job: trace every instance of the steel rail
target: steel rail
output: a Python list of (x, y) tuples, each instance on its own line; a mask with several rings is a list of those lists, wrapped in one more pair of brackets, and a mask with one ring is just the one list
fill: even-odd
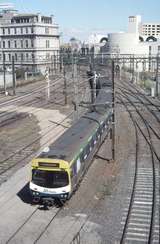
[[(156, 137), (160, 140), (160, 137), (150, 124), (142, 115), (135, 104), (133, 102), (132, 105), (135, 109), (135, 110), (141, 118), (144, 122), (145, 120), (145, 124), (146, 122), (148, 126), (152, 131)], [(126, 97), (124, 96), (128, 94), (128, 93), (122, 89), (120, 88), (118, 89), (122, 92), (124, 93), (120, 95), (124, 97)], [(132, 102), (127, 99), (130, 104), (132, 104), (130, 103)], [(135, 95), (129, 94), (130, 96), (134, 96)], [(117, 94), (121, 94), (119, 93), (117, 92)]]
[[(26, 94), (22, 96), (14, 98), (14, 99), (1, 103), (0, 102), (0, 106), (6, 106), (12, 102), (12, 105), (14, 102), (18, 102), (24, 99), (25, 98), (32, 96), (34, 94), (36, 94), (40, 92), (40, 91), (44, 91), (43, 90), (48, 88), (46, 84), (45, 86), (35, 89), (34, 91), (29, 94)], [(51, 87), (58, 83), (61, 78), (62, 80), (62, 77), (58, 78), (57, 78), (55, 82), (51, 84), (50, 83), (50, 87)]]
[[(37, 108), (31, 108), (28, 106), (38, 106), (42, 104), (42, 101), (38, 100), (41, 98), (37, 97), (39, 98), (36, 97), (35, 99), (34, 97), (32, 101), (28, 101), (20, 105), (21, 106), (26, 106), (28, 107), (28, 111), (25, 111), (26, 115), (24, 116), (23, 117), (23, 118), (28, 116), (28, 113), (30, 113), (37, 110), (38, 109), (39, 109), (39, 107)], [(16, 113), (15, 107), (14, 107), (4, 112), (0, 112), (0, 120), (1, 118), (5, 118), (5, 119), (0, 121), (0, 128), (2, 123), (2, 126), (5, 125), (5, 121), (9, 120), (13, 118), (14, 118), (15, 115), (18, 115)], [(59, 88), (52, 91), (51, 89), (51, 94), (55, 95), (54, 94), (56, 90), (57, 91)], [(22, 110), (20, 109), (16, 112), (20, 113), (21, 113), (20, 110)], [(52, 99), (50, 99), (52, 103), (53, 103)], [(47, 105), (45, 104), (44, 104), (45, 106)], [(6, 116), (7, 118), (4, 117)], [(21, 112), (23, 113), (23, 111)], [(22, 109), (23, 110), (23, 107)], [(11, 116), (12, 115), (14, 116)]]
[[(153, 185), (152, 202), (152, 206), (151, 221), (149, 235), (148, 239), (148, 243), (152, 243), (151, 242), (153, 235), (154, 220), (156, 204), (155, 198), (156, 200), (156, 182), (155, 177), (156, 179), (155, 172), (155, 164), (154, 155), (155, 151), (153, 149), (152, 141), (150, 132), (148, 126), (148, 125), (144, 119), (143, 122), (144, 123), (147, 130), (147, 131), (149, 138), (149, 142), (146, 136), (141, 128), (134, 118), (132, 114), (129, 110), (126, 104), (123, 102), (123, 104), (127, 110), (127, 111), (134, 122), (133, 122), (134, 124), (138, 129), (141, 133), (148, 144), (150, 149), (152, 161), (152, 169), (153, 175), (152, 173), (153, 179)], [(125, 227), (124, 228), (124, 233), (122, 235), (121, 244), (125, 242), (124, 241), (127, 229), (126, 229), (128, 225), (129, 220), (127, 218), (126, 222), (127, 222)], [(133, 103), (128, 97), (123, 95), (129, 102), (130, 100), (131, 105), (133, 105)], [(121, 98), (121, 103), (123, 100)], [(131, 211), (130, 207), (129, 210), (130, 211)]]
[[(151, 129), (155, 136), (159, 139), (159, 135), (156, 132), (151, 126), (149, 123), (142, 115), (135, 105), (134, 102), (131, 101), (127, 96), (128, 95), (124, 95), (125, 92), (122, 89), (123, 95), (122, 93), (121, 96), (125, 97), (128, 102), (134, 107), (137, 113), (138, 114), (145, 125), (146, 126), (147, 126), (148, 133), (150, 133), (149, 131), (149, 127)], [(147, 142), (149, 146), (150, 145), (152, 148), (152, 152), (153, 150), (155, 157), (156, 155), (157, 160), (160, 161), (160, 158), (157, 153), (154, 147), (150, 141), (145, 135), (141, 129), (141, 134), (142, 132), (143, 136)], [(134, 122), (136, 123), (138, 128), (140, 129), (140, 127), (136, 121)]]

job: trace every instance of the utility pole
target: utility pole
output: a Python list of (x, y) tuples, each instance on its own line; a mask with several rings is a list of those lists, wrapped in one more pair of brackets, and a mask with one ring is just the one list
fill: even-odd
[[(96, 99), (96, 87), (97, 79), (97, 75), (95, 71), (94, 72), (93, 84), (92, 93), (92, 103), (93, 105), (95, 103)], [(93, 106), (93, 112), (95, 109), (94, 105)]]
[(132, 83), (134, 83), (135, 77), (133, 76), (135, 76), (134, 63), (135, 63), (134, 60), (134, 56), (133, 54), (132, 63)]
[(159, 55), (158, 53), (156, 60), (157, 58), (157, 65), (156, 78), (156, 88), (155, 86), (156, 89), (155, 94), (158, 98), (159, 93), (158, 95), (159, 91), (158, 92), (159, 89), (159, 72), (160, 66), (159, 68), (160, 64), (159, 60), (160, 62), (159, 58), (160, 60)]
[(56, 74), (56, 55), (54, 53), (53, 58), (53, 62), (54, 70), (54, 74)]
[(67, 105), (67, 85), (66, 74), (65, 65), (63, 70), (64, 82), (64, 89), (65, 101), (65, 105)]
[(60, 57), (60, 74), (63, 70), (63, 56), (61, 52)]
[(50, 81), (49, 76), (49, 72), (46, 68), (46, 70), (45, 74), (46, 72), (45, 77), (47, 83), (46, 92), (46, 99), (49, 100), (50, 100)]
[(3, 51), (3, 71), (4, 85), (4, 93), (6, 96), (6, 76), (5, 63), (5, 54)]
[(114, 73), (115, 67), (114, 60), (112, 60), (112, 159), (114, 162), (115, 158), (115, 77)]
[(74, 92), (74, 98), (75, 114), (76, 114), (75, 119), (78, 120), (79, 116), (79, 101), (78, 94), (79, 96), (78, 91), (78, 83), (77, 70), (77, 66), (76, 59), (74, 59), (73, 68), (73, 76)]
[(16, 86), (15, 73), (15, 69), (14, 56), (12, 56), (12, 73), (13, 87), (13, 95), (16, 95)]
[(71, 57), (71, 66), (72, 74), (72, 78), (74, 78), (74, 61), (73, 52), (72, 50)]

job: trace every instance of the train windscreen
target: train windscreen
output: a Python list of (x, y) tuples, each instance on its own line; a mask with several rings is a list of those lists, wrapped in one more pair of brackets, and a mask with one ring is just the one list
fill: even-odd
[(33, 170), (32, 171), (32, 182), (37, 185), (40, 186), (48, 188), (55, 188), (64, 187), (68, 185), (69, 184), (69, 180), (67, 172), (63, 171), (48, 171), (35, 169)]

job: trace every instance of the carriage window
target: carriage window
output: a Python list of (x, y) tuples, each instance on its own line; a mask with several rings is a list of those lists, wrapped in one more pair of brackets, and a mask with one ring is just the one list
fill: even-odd
[(84, 147), (84, 149), (81, 155), (80, 154), (80, 159), (82, 162), (86, 160), (90, 152), (90, 148), (89, 143), (86, 147), (85, 149)]
[(103, 123), (102, 126), (102, 133), (105, 129), (105, 123)]
[(90, 143), (90, 147), (92, 147), (93, 149), (94, 145), (94, 139), (95, 137), (93, 135), (91, 142)]
[(101, 139), (100, 138), (101, 131), (99, 127), (96, 133), (97, 140)]
[(92, 148), (92, 144), (90, 144), (90, 148), (89, 149), (91, 153), (93, 146)]
[(87, 157), (89, 155), (90, 151), (90, 143), (86, 146), (85, 150)]
[(81, 165), (81, 163), (80, 158), (78, 158), (76, 163), (77, 169), (77, 174), (79, 172)]
[(94, 146), (97, 142), (97, 137), (95, 133), (92, 139), (93, 146), (94, 148)]

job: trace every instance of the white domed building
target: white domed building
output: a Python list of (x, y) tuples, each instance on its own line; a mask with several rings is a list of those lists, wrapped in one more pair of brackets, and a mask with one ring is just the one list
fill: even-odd
[(154, 56), (160, 53), (160, 33), (158, 36), (158, 32), (156, 35), (146, 36), (148, 35), (144, 36), (144, 33), (148, 33), (150, 32), (145, 32), (144, 29), (145, 24), (142, 24), (141, 20), (141, 16), (137, 15), (137, 16), (129, 16), (128, 32), (110, 33), (108, 35), (108, 42), (106, 46), (106, 49), (107, 53), (112, 54), (123, 54), (144, 55), (154, 55)]

